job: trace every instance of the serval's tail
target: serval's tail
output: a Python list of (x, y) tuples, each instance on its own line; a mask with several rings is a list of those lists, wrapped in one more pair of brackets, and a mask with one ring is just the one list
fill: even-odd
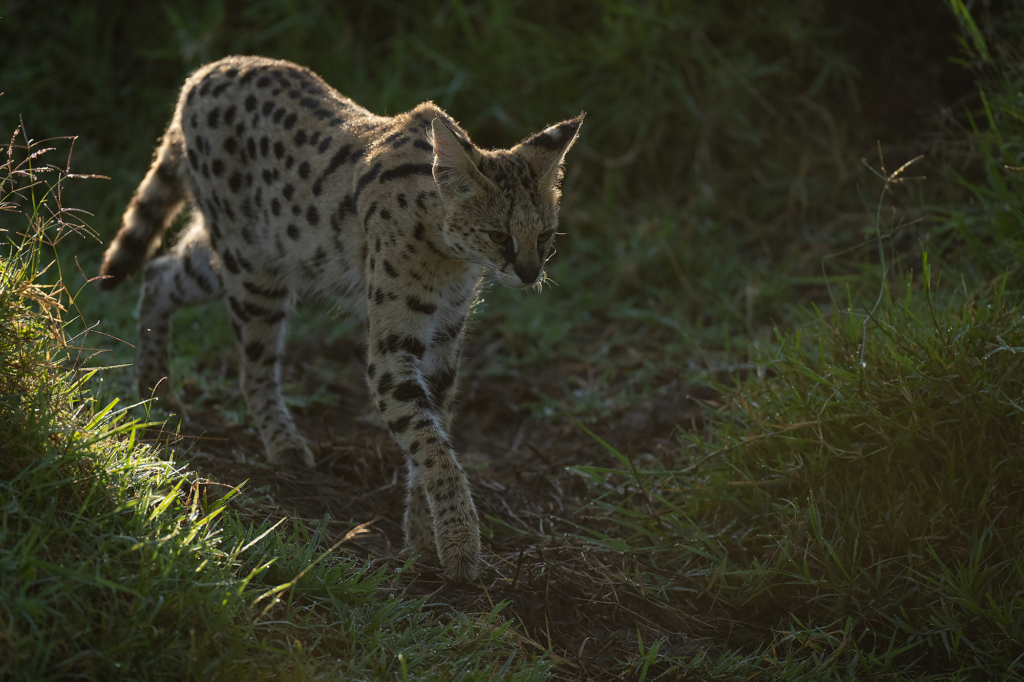
[(177, 122), (172, 122), (158, 148), (152, 165), (136, 191), (124, 214), (120, 230), (106, 251), (100, 269), (101, 289), (112, 289), (139, 269), (159, 246), (163, 233), (182, 208), (187, 198), (183, 166), (185, 151), (183, 136)]

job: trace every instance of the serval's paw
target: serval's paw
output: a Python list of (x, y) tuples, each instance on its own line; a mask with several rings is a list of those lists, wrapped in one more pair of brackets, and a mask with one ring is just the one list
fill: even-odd
[(315, 458), (306, 443), (295, 443), (281, 444), (274, 448), (268, 448), (267, 462), (273, 466), (292, 469), (296, 468), (300, 465), (313, 469), (316, 463)]
[(479, 530), (475, 520), (462, 522), (437, 531), (437, 550), (440, 563), (448, 576), (453, 581), (465, 583), (474, 579), (479, 574), (480, 543)]

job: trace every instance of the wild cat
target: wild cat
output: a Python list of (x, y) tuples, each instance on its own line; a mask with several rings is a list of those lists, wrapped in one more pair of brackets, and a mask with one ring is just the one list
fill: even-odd
[(286, 321), (295, 294), (328, 295), (365, 320), (367, 329), (367, 379), (377, 407), (408, 460), (406, 543), (413, 553), (436, 556), (451, 579), (470, 580), (478, 573), (480, 545), (477, 515), (466, 476), (457, 459), (449, 435), (465, 320), (486, 271), (512, 290), (538, 286), (555, 239), (564, 157), (577, 138), (584, 114), (549, 127), (507, 150), (480, 150), (450, 116), (429, 101), (394, 117), (376, 116), (339, 93), (306, 67), (260, 57), (229, 57), (198, 69), (183, 85), (175, 114), (101, 264), (102, 287), (114, 288), (153, 255), (173, 217), (191, 200), (197, 216), (170, 250), (146, 264), (139, 307), (138, 388), (144, 398), (156, 393), (174, 399), (167, 386), (171, 314), (177, 309), (224, 297), (240, 353), (241, 386), (272, 464), (314, 466), (314, 458), (292, 420), (281, 395), (279, 367)]

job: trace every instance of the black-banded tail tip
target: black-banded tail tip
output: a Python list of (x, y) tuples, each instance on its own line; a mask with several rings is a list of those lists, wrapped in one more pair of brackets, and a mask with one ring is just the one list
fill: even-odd
[(99, 275), (99, 285), (101, 290), (106, 291), (112, 290), (120, 284), (132, 274), (132, 270), (122, 261), (116, 258), (105, 258), (100, 268)]

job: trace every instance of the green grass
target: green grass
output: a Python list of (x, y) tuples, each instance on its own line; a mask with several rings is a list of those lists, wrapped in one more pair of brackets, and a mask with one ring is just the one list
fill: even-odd
[[(800, 322), (751, 350), (751, 362), (760, 369), (721, 387), (727, 402), (707, 405), (710, 425), (703, 433), (679, 432), (679, 455), (666, 461), (635, 460), (604, 441), (598, 442), (621, 463), (615, 467), (576, 467), (595, 495), (580, 541), (631, 557), (646, 589), (667, 604), (712, 602), (727, 631), (719, 671), (701, 668), (708, 678), (839, 679), (892, 676), (901, 679), (1007, 679), (1024, 675), (1024, 620), (1022, 613), (1024, 514), (1024, 315), (1018, 259), (1024, 203), (1019, 163), (1023, 120), (1014, 108), (1021, 73), (1017, 62), (982, 85), (985, 126), (974, 127), (971, 140), (982, 152), (973, 165), (950, 173), (951, 180), (970, 190), (971, 199), (933, 214), (932, 241), (940, 256), (921, 248), (917, 264), (894, 248), (881, 209), (898, 176), (890, 171), (874, 214), (879, 265), (858, 280), (859, 293), (836, 282), (826, 307), (803, 309)], [(696, 672), (690, 659), (661, 658), (658, 671), (669, 676)]]
[[(12, 6), (0, 14), (0, 40), (16, 47), (3, 67), (0, 130), (8, 134), (20, 115), (36, 137), (76, 134), (75, 167), (112, 178), (62, 182), (61, 204), (83, 206), (100, 238), (110, 239), (189, 69), (226, 53), (259, 53), (301, 61), (375, 112), (393, 113), (433, 97), (487, 146), (509, 145), (547, 123), (588, 110), (582, 139), (570, 156), (558, 258), (548, 270), (556, 284), (534, 298), (489, 289), (471, 326), (471, 344), (488, 349), (469, 377), (526, 377), (556, 363), (585, 364), (590, 376), (566, 375), (528, 407), (544, 419), (615, 424), (613, 416), (681, 379), (722, 397), (705, 403), (705, 427), (679, 433), (677, 451), (654, 457), (606, 442), (614, 466), (576, 465), (591, 500), (568, 538), (627, 566), (621, 580), (656, 605), (695, 609), (711, 634), (699, 653), (680, 658), (665, 639), (638, 636), (636, 654), (601, 673), (636, 679), (972, 679), (1022, 676), (1024, 385), (1023, 170), (1024, 12), (953, 2), (917, 7), (924, 30), (904, 33), (890, 15), (796, 4), (664, 2), (539, 3), (516, 1), (335, 4), (262, 0), (137, 6), (118, 2)], [(0, 387), (5, 449), (0, 488), (0, 598), (13, 623), (0, 637), (0, 675), (18, 679), (195, 677), (417, 679), (545, 678), (552, 664), (519, 647), (507, 612), (465, 614), (402, 596), (402, 574), (361, 565), (323, 524), (296, 521), (271, 529), (246, 503), (246, 490), (227, 500), (219, 483), (200, 479), (159, 444), (139, 445), (144, 408), (121, 409), (132, 388), (123, 367), (78, 382), (81, 367), (128, 364), (134, 349), (98, 334), (133, 340), (135, 292), (127, 287), (101, 297), (89, 283), (102, 245), (82, 235), (63, 242), (55, 266), (45, 238), (23, 240), (26, 228), (42, 228), (56, 197), (21, 191), (19, 214), (0, 214), (9, 243), (0, 268)], [(177, 314), (173, 372), (214, 397), (231, 394), (232, 335), (215, 305)], [(359, 330), (311, 306), (298, 311), (291, 337), (350, 340)], [(899, 104), (908, 73), (918, 93), (942, 85), (923, 65), (966, 73), (977, 82), (949, 98)], [(875, 63), (850, 46), (862, 21), (890, 38), (868, 41)], [(958, 31), (961, 42), (909, 59), (910, 49)], [(245, 418), (239, 400), (207, 406), (228, 420)], [(47, 158), (62, 168), (71, 143), (57, 140)], [(927, 156), (896, 177), (892, 171), (923, 150)]]
[[(737, 623), (729, 644), (769, 659), (759, 674), (777, 674), (790, 658), (816, 651), (820, 677), (886, 675), (945, 678), (953, 670), (963, 677), (1004, 678), (1024, 673), (1024, 620), (1020, 606), (1024, 567), (1018, 548), (1024, 538), (1022, 482), (1024, 451), (1024, 321), (1002, 278), (979, 290), (939, 293), (908, 276), (892, 278), (901, 288), (885, 292), (876, 310), (840, 309), (811, 321), (758, 358), (773, 378), (741, 382), (715, 427), (702, 435), (682, 434), (680, 454), (670, 465), (623, 476), (622, 470), (580, 468), (597, 490), (615, 483), (594, 505), (593, 522), (619, 526), (590, 535), (592, 543), (630, 552), (647, 572), (648, 590), (660, 590), (668, 602), (685, 594), (714, 596)], [(636, 471), (623, 454), (615, 451), (630, 472)]]
[(397, 585), (408, 566), (370, 568), (346, 551), (345, 543), (358, 529), (338, 538), (326, 536), (326, 524), (271, 524), (248, 511), (239, 491), (202, 478), (169, 457), (164, 443), (142, 444), (147, 424), (131, 419), (117, 401), (98, 403), (92, 395), (95, 373), (75, 370), (76, 340), (63, 337), (59, 311), (72, 300), (60, 285), (40, 285), (52, 239), (75, 226), (64, 223), (58, 192), (68, 175), (49, 165), (45, 146), (28, 143), (10, 146), (1, 195), (9, 229), (0, 260), (0, 347), (4, 370), (0, 377), (0, 510), (0, 601), (7, 616), (0, 644), (0, 677), (15, 680), (82, 679), (310, 679), (326, 676), (354, 679), (492, 679), (495, 674), (515, 679), (542, 679), (548, 664), (540, 657), (520, 651), (499, 603), (490, 613), (463, 614), (429, 604), (426, 599), (405, 599)]

